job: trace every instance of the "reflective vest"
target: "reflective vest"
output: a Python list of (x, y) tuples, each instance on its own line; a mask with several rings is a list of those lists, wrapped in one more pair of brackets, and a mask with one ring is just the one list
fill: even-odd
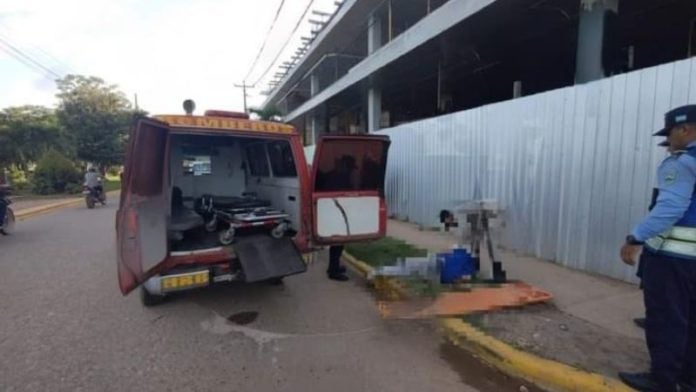
[[(691, 202), (687, 210), (681, 219), (670, 229), (661, 234), (646, 241), (646, 247), (651, 251), (669, 256), (696, 260), (696, 186), (692, 195)], [(696, 146), (684, 152), (696, 158)], [(656, 200), (657, 194), (654, 192), (653, 196)]]

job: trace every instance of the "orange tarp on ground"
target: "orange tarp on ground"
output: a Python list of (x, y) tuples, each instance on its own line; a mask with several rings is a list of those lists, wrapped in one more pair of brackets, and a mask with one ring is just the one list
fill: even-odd
[(515, 282), (492, 287), (473, 288), (469, 291), (463, 292), (443, 292), (433, 299), (419, 299), (390, 302), (385, 301), (379, 302), (379, 310), (384, 317), (409, 319), (452, 316), (458, 316), (478, 312), (491, 311), (503, 308), (520, 307), (531, 304), (546, 302), (552, 300), (552, 294), (522, 282)]

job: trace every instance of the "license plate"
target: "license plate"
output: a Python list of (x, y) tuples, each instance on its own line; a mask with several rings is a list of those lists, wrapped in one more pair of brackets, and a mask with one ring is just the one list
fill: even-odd
[(183, 290), (194, 288), (207, 286), (209, 283), (209, 271), (207, 270), (196, 272), (165, 276), (161, 278), (161, 288), (162, 292), (167, 292)]

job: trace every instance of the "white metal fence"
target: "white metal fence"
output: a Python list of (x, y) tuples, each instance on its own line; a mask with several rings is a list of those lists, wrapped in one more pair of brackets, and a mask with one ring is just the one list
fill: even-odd
[(387, 192), (390, 214), (427, 226), (438, 225), (438, 212), (443, 208), (453, 208), (457, 201), (475, 198), (497, 198), (506, 210), (503, 243), (508, 247), (571, 267), (634, 282), (634, 268), (624, 266), (618, 259), (619, 248), (631, 228), (646, 212), (655, 178), (656, 167), (666, 153), (656, 145), (660, 140), (650, 135), (663, 125), (663, 114), (672, 107), (696, 102), (696, 58), (646, 69), (593, 82), (412, 123), (380, 131), (392, 138), (387, 174)]

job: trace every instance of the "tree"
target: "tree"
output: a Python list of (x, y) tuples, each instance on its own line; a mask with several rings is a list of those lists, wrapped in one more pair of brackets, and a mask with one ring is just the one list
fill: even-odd
[(49, 147), (59, 149), (69, 156), (73, 153), (70, 143), (53, 110), (44, 107), (27, 105), (28, 106), (12, 107), (6, 108), (0, 111), (0, 167), (15, 166), (24, 171), (30, 163), (36, 162)]
[(53, 149), (48, 149), (38, 161), (36, 167), (33, 178), (33, 191), (39, 194), (68, 193), (75, 193), (79, 191), (81, 187), (81, 175), (72, 161), (59, 152)]
[(282, 113), (278, 108), (271, 106), (263, 108), (250, 108), (249, 111), (251, 113), (257, 115), (260, 120), (271, 121), (280, 121)]
[(72, 137), (75, 143), (75, 150), (77, 157), (85, 161), (96, 163), (102, 167), (118, 164), (122, 161), (127, 132), (134, 114), (130, 103), (122, 92), (114, 85), (108, 85), (101, 79), (97, 77), (87, 77), (79, 75), (69, 75), (57, 81), (59, 104), (57, 114), (59, 121)]

